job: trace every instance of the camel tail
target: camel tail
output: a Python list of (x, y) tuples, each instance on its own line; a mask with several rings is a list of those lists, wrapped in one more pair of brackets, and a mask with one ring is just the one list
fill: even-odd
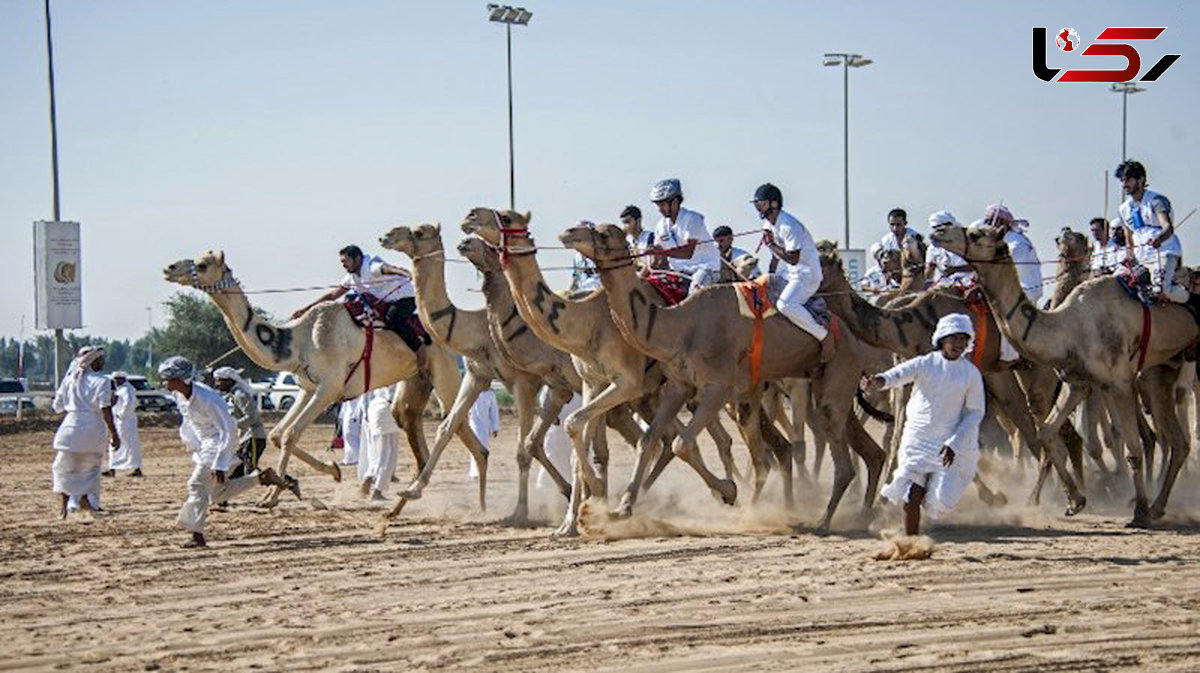
[(869, 416), (874, 419), (887, 424), (894, 424), (895, 419), (892, 414), (876, 408), (867, 400), (861, 388), (856, 390), (856, 399), (860, 408)]

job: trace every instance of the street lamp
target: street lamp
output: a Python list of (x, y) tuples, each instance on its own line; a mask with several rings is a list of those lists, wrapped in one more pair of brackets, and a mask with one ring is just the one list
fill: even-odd
[(1122, 94), (1122, 162), (1126, 161), (1127, 155), (1126, 149), (1127, 127), (1127, 99), (1129, 94), (1133, 94), (1146, 91), (1132, 82), (1122, 82), (1113, 84), (1110, 91)]
[(527, 25), (533, 14), (522, 7), (513, 7), (504, 5), (488, 4), (489, 21), (505, 24), (507, 44), (507, 68), (508, 114), (509, 158), (510, 170), (510, 209), (515, 209), (515, 174), (513, 132), (512, 72), (511, 55), (511, 31), (512, 25)]
[(850, 249), (849, 187), (848, 163), (848, 67), (858, 68), (868, 65), (873, 61), (858, 54), (836, 53), (825, 53), (822, 64), (829, 67), (838, 66), (843, 66), (844, 102), (844, 183), (845, 249)]

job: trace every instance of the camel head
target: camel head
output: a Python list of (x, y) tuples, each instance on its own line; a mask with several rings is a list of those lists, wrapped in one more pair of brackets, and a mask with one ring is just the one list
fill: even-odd
[(752, 254), (746, 254), (732, 261), (732, 268), (739, 277), (749, 279), (755, 277), (755, 270), (758, 266), (759, 260), (757, 256)]
[(890, 249), (882, 251), (879, 255), (879, 260), (880, 266), (885, 273), (889, 275), (899, 275), (902, 271), (902, 252), (899, 250)]
[(1060, 259), (1070, 261), (1087, 261), (1091, 254), (1091, 244), (1087, 237), (1080, 232), (1076, 232), (1068, 227), (1064, 227), (1056, 238), (1056, 242)]
[(475, 266), (479, 271), (486, 272), (501, 271), (501, 267), (499, 254), (495, 249), (482, 239), (476, 236), (469, 236), (460, 242), (457, 247), (458, 252)]
[(988, 262), (1009, 257), (1008, 247), (1004, 240), (1004, 233), (998, 229), (988, 226), (968, 228), (953, 225), (936, 228), (929, 239), (936, 246), (954, 253), (969, 261)]
[(903, 264), (907, 267), (924, 267), (926, 261), (927, 245), (923, 238), (919, 235), (906, 235), (901, 244), (901, 255)]
[(568, 228), (558, 238), (564, 245), (577, 251), (587, 258), (597, 262), (616, 262), (630, 259), (630, 251), (624, 230), (616, 225), (606, 224), (591, 226), (581, 224)]
[(469, 235), (476, 235), (493, 245), (501, 245), (501, 229), (518, 230), (528, 231), (531, 213), (527, 211), (524, 215), (512, 210), (497, 210), (489, 208), (478, 207), (471, 210), (464, 219), (461, 225), (463, 232)]
[(223, 251), (208, 251), (195, 259), (187, 259), (179, 260), (163, 269), (164, 280), (181, 285), (194, 287), (210, 292), (237, 284), (232, 271), (225, 263), (225, 257)]
[(402, 226), (393, 228), (384, 236), (380, 238), (381, 247), (403, 253), (414, 259), (443, 250), (440, 229), (440, 225), (423, 224), (413, 228)]
[(820, 255), (832, 254), (835, 257), (837, 257), (838, 246), (838, 242), (825, 239), (816, 242), (816, 247)]
[(844, 272), (842, 262), (836, 250), (836, 245), (832, 251), (828, 249), (822, 250), (822, 244), (829, 243), (828, 241), (822, 241), (817, 243), (822, 274), (824, 279), (831, 279), (835, 277), (844, 278)]

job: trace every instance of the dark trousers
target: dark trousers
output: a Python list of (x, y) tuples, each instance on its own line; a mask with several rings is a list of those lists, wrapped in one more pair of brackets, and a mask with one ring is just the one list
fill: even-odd
[(265, 450), (266, 446), (266, 440), (259, 438), (251, 438), (242, 442), (235, 453), (241, 462), (228, 477), (233, 478), (237, 478), (250, 473), (257, 469), (259, 459)]

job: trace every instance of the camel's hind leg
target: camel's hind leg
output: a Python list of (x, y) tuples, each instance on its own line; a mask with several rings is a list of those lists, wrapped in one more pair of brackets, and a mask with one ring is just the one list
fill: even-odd
[[(335, 481), (341, 481), (341, 472), (336, 461), (324, 462), (315, 458), (306, 452), (298, 448), (299, 439), (304, 430), (322, 413), (340, 397), (340, 389), (332, 386), (320, 386), (310, 396), (300, 395), (297, 404), (303, 401), (303, 407), (294, 418), (292, 424), (282, 433), (282, 452), (277, 472), (282, 478), (286, 478), (286, 468), (288, 456), (293, 454), (302, 462), (319, 471), (331, 475)], [(277, 503), (282, 489), (278, 486), (273, 486), (262, 506), (272, 507)]]
[[(311, 394), (309, 391), (301, 389), (298, 394), (296, 401), (285, 413), (283, 417), (271, 430), (268, 436), (268, 441), (280, 451), (280, 456), (276, 466), (276, 473), (282, 477), (286, 477), (286, 471), (289, 461), (289, 453), (283, 450), (284, 445), (282, 439), (285, 432), (293, 423)], [(263, 507), (275, 507), (283, 490), (272, 486), (264, 497), (259, 501), (258, 506)]]
[(561, 474), (545, 452), (544, 440), (549, 428), (559, 421), (559, 417), (562, 409), (570, 399), (574, 393), (569, 389), (549, 387), (549, 391), (545, 405), (539, 407), (527, 445), (531, 458), (541, 464), (560, 492), (565, 497), (570, 498), (571, 485), (566, 475)]
[(462, 428), (471, 407), (482, 392), (490, 386), (491, 379), (477, 374), (468, 367), (467, 371), (460, 384), (459, 389), (449, 413), (439, 425), (432, 450), (419, 475), (407, 489), (400, 494), (400, 500), (385, 517), (389, 519), (397, 515), (407, 501), (419, 499), (428, 484), (444, 450), (453, 436)]
[(518, 469), (518, 493), (516, 506), (507, 521), (520, 526), (528, 521), (528, 486), (532, 457), (528, 442), (534, 421), (534, 414), (537, 403), (537, 394), (541, 384), (538, 380), (528, 377), (522, 377), (514, 381), (512, 392), (517, 413), (518, 427), (517, 461)]
[(690, 387), (668, 380), (658, 392), (657, 407), (648, 429), (639, 439), (637, 445), (637, 457), (634, 469), (614, 515), (624, 517), (631, 515), (633, 507), (646, 479), (646, 474), (660, 447), (666, 430), (674, 421), (677, 414), (690, 395)]
[[(699, 392), (697, 406), (690, 421), (675, 439), (672, 450), (676, 456), (683, 460), (697, 472), (708, 487), (727, 504), (733, 504), (736, 500), (737, 488), (735, 482), (717, 477), (709, 471), (698, 449), (696, 439), (700, 429), (706, 427), (719, 412), (730, 392), (725, 386), (718, 384), (707, 384)], [(751, 447), (752, 454), (757, 448), (761, 452), (761, 447)]]
[(1177, 406), (1173, 397), (1175, 380), (1178, 373), (1171, 364), (1165, 364), (1145, 370), (1140, 377), (1140, 382), (1146, 392), (1155, 425), (1164, 444), (1164, 452), (1169, 458), (1158, 493), (1149, 511), (1150, 519), (1157, 519), (1163, 516), (1171, 492), (1179, 472), (1187, 458), (1189, 448), (1186, 436), (1176, 412)]
[(864, 495), (863, 510), (864, 516), (869, 516), (874, 506), (883, 470), (887, 461), (887, 454), (864, 429), (856, 416), (850, 415), (845, 430), (845, 440), (853, 451), (858, 454), (863, 461), (867, 471), (867, 481)]

